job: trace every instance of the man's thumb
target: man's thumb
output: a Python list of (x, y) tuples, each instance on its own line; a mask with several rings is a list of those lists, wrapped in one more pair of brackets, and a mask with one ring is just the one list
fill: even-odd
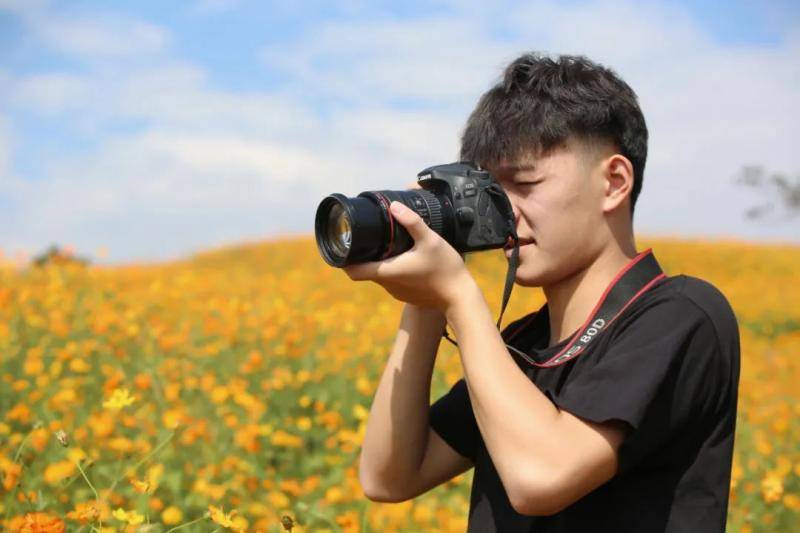
[(406, 206), (402, 203), (394, 200), (390, 205), (390, 209), (394, 218), (402, 224), (415, 241), (423, 237), (428, 230), (427, 226), (421, 217), (414, 211)]

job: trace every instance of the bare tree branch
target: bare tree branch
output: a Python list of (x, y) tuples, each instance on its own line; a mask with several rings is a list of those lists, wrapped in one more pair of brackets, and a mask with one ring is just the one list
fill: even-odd
[(764, 218), (774, 212), (779, 216), (782, 210), (787, 217), (780, 217), (784, 219), (800, 215), (800, 172), (792, 179), (786, 174), (774, 172), (768, 175), (762, 165), (744, 165), (734, 181), (737, 184), (759, 190), (762, 196), (774, 197), (774, 200), (751, 207), (745, 211), (744, 216), (752, 220)]

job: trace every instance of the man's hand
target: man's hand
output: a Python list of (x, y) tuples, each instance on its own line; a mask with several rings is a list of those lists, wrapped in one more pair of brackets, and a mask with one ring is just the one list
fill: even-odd
[(413, 248), (401, 254), (382, 261), (364, 263), (343, 267), (350, 278), (356, 281), (371, 280), (381, 285), (397, 300), (424, 307), (430, 307), (445, 312), (456, 303), (464, 288), (476, 283), (465, 266), (463, 259), (455, 249), (437, 233), (428, 227), (418, 214), (401, 203), (396, 201), (391, 203), (390, 207), (393, 217), (404, 226), (414, 241)]

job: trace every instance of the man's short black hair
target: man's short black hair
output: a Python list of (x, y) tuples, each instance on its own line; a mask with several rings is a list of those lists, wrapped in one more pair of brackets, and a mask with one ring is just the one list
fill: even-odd
[(484, 166), (506, 159), (515, 159), (527, 151), (536, 155), (545, 154), (571, 137), (583, 142), (586, 147), (609, 142), (632, 163), (634, 174), (633, 189), (631, 193), (631, 215), (642, 185), (647, 152), (648, 131), (634, 91), (613, 71), (582, 56), (562, 55), (555, 59), (534, 52), (525, 54), (515, 60), (506, 68), (502, 80), (483, 95), (468, 120), (461, 141), (461, 160), (473, 161)]

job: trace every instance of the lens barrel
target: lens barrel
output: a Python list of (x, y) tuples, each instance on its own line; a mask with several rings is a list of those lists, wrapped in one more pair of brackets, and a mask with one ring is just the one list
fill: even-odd
[(358, 197), (348, 197), (337, 193), (324, 198), (318, 207), (315, 220), (315, 232), (317, 244), (322, 256), (329, 265), (336, 267), (384, 259), (401, 253), (413, 247), (413, 240), (403, 226), (392, 215), (388, 207), (392, 201), (399, 201), (418, 213), (433, 230), (446, 237), (442, 202), (430, 191), (422, 189), (405, 191), (370, 191), (361, 193)]

